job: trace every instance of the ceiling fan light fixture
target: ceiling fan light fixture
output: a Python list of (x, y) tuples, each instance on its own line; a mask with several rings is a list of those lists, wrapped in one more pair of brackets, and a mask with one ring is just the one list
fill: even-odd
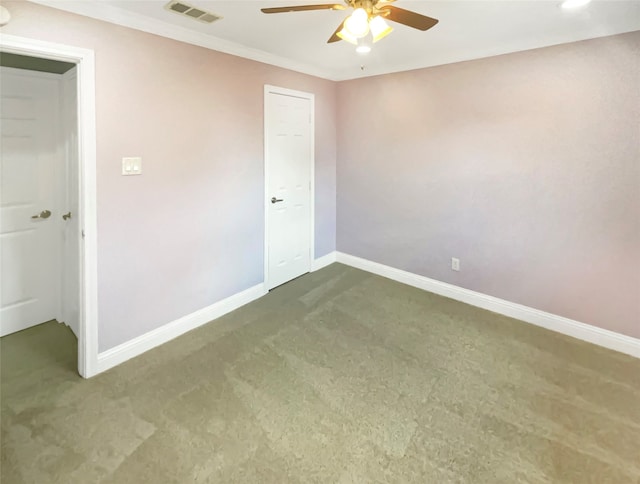
[(380, 16), (376, 16), (369, 22), (369, 26), (372, 36), (374, 43), (378, 41), (386, 36), (393, 31), (393, 28), (389, 26), (385, 20)]
[(357, 43), (356, 52), (361, 55), (365, 55), (371, 52), (372, 48), (371, 45), (372, 43), (368, 37), (364, 37), (357, 40)]
[(358, 41), (357, 37), (353, 36), (350, 31), (344, 27), (341, 30), (335, 34), (341, 39), (352, 44), (357, 45), (358, 45)]
[(368, 34), (369, 30), (368, 13), (362, 8), (357, 8), (345, 21), (343, 30), (346, 30), (352, 37), (359, 38), (366, 36)]

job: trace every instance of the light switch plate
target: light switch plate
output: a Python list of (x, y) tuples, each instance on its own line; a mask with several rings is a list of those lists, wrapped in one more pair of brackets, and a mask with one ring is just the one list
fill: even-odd
[(140, 175), (142, 172), (142, 161), (141, 157), (123, 157), (122, 160), (122, 175), (128, 176), (129, 175)]

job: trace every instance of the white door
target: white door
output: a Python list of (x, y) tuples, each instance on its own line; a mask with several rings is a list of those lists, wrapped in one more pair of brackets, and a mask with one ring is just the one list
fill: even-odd
[(60, 161), (60, 147), (58, 142), (60, 81), (58, 76), (0, 67), (0, 132), (1, 138), (0, 165), (0, 337), (58, 317), (60, 306), (60, 264), (61, 214), (59, 209)]
[(312, 184), (313, 162), (313, 95), (289, 91), (267, 86), (265, 90), (265, 165), (266, 187), (266, 281), (268, 290), (310, 271), (313, 227)]
[(80, 270), (81, 230), (79, 220), (79, 166), (77, 114), (77, 69), (74, 67), (62, 76), (61, 102), (62, 130), (62, 145), (64, 149), (64, 175), (63, 187), (67, 187), (63, 194), (63, 223), (62, 260), (61, 317), (63, 322), (71, 328), (75, 335), (79, 337), (80, 313)]

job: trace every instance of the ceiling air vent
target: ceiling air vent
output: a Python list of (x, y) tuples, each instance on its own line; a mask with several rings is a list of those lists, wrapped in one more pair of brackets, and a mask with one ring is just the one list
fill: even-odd
[(211, 12), (208, 12), (202, 9), (194, 7), (187, 3), (180, 1), (172, 1), (164, 6), (167, 10), (195, 19), (207, 23), (211, 23), (222, 18), (222, 17)]

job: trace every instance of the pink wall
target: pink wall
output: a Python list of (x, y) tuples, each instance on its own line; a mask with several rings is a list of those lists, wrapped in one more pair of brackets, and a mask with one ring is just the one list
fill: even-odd
[[(96, 57), (99, 322), (99, 347), (101, 352), (263, 281), (263, 85), (270, 84), (316, 94), (316, 257), (335, 250), (335, 166), (336, 160), (335, 97), (336, 85), (332, 82), (25, 2), (4, 2), (14, 18), (1, 32), (93, 49)], [(143, 176), (122, 177), (120, 164), (122, 156), (142, 156)]]
[[(338, 90), (338, 154), (338, 250), (354, 255), (628, 335), (640, 337), (640, 32), (433, 68), (340, 83)], [(450, 257), (461, 258), (461, 272), (450, 270)]]
[[(5, 2), (14, 17), (2, 32), (94, 49), (96, 53), (98, 169), (99, 344), (102, 351), (263, 281), (263, 157), (262, 106), (264, 83), (315, 93), (316, 99), (316, 257), (336, 249), (336, 157), (338, 161), (338, 250), (640, 338), (640, 32), (417, 71), (344, 82), (339, 84), (24, 2)], [(145, 173), (140, 177), (120, 176), (121, 156), (143, 156)], [(450, 271), (450, 257), (461, 258), (462, 272)]]

